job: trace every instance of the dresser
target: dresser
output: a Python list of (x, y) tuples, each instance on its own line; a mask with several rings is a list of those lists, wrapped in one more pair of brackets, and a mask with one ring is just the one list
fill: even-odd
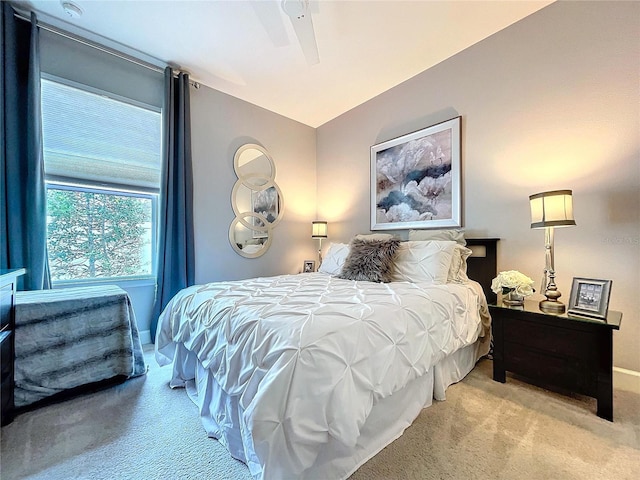
[(16, 284), (18, 277), (26, 273), (26, 269), (14, 269), (12, 270), (0, 270), (0, 369), (1, 373), (0, 396), (0, 409), (1, 425), (3, 426), (9, 423), (13, 420), (14, 399), (14, 363), (15, 321), (14, 307), (15, 303)]
[(576, 393), (597, 398), (597, 415), (613, 422), (613, 395), (612, 332), (620, 328), (622, 313), (609, 310), (606, 320), (602, 320), (571, 316), (565, 314), (557, 315), (541, 312), (537, 301), (525, 300), (524, 306), (511, 307), (500, 304), (489, 306), (491, 316), (494, 347), (493, 354), (493, 380), (504, 383), (506, 379), (506, 370), (542, 384), (551, 385)]

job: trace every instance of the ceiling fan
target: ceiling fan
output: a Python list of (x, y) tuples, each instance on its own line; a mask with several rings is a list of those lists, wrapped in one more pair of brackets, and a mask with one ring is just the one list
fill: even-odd
[(319, 63), (319, 57), (313, 24), (309, 0), (281, 0), (281, 7), (284, 12), (290, 19), (299, 42), (308, 64), (313, 65)]

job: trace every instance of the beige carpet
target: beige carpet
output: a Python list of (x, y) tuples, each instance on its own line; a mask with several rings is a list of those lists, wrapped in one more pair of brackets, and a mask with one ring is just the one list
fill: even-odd
[[(510, 377), (505, 385), (491, 381), (491, 362), (484, 359), (464, 381), (449, 388), (446, 402), (437, 402), (423, 412), (405, 434), (360, 468), (353, 476), (353, 480), (439, 479), (640, 479), (640, 396), (619, 390), (614, 393), (614, 424), (595, 416), (595, 401), (585, 397), (571, 397), (532, 386)], [(170, 373), (167, 367), (160, 369), (147, 354), (150, 367), (148, 375), (98, 393), (73, 399), (20, 415), (13, 423), (1, 429), (0, 475), (2, 480), (25, 479), (59, 480), (68, 479), (250, 479), (247, 468), (241, 463), (232, 459), (219, 443), (206, 437), (197, 417), (197, 411), (183, 390), (170, 390), (166, 384)]]

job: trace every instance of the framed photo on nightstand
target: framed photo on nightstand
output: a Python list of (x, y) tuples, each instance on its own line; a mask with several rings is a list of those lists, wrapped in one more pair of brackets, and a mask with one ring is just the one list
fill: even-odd
[(602, 280), (582, 278), (573, 278), (572, 286), (568, 308), (568, 314), (591, 317), (599, 319), (606, 320), (612, 282), (611, 280)]
[(308, 273), (315, 272), (315, 261), (311, 260), (305, 260), (303, 266), (303, 273)]

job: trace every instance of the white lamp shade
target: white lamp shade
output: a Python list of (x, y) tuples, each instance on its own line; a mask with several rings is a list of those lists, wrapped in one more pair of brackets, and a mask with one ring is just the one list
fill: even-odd
[(328, 230), (328, 226), (326, 221), (312, 221), (312, 238), (327, 238)]
[(572, 190), (557, 190), (535, 194), (530, 196), (531, 218), (531, 228), (559, 227), (576, 225), (573, 215), (572, 200)]

